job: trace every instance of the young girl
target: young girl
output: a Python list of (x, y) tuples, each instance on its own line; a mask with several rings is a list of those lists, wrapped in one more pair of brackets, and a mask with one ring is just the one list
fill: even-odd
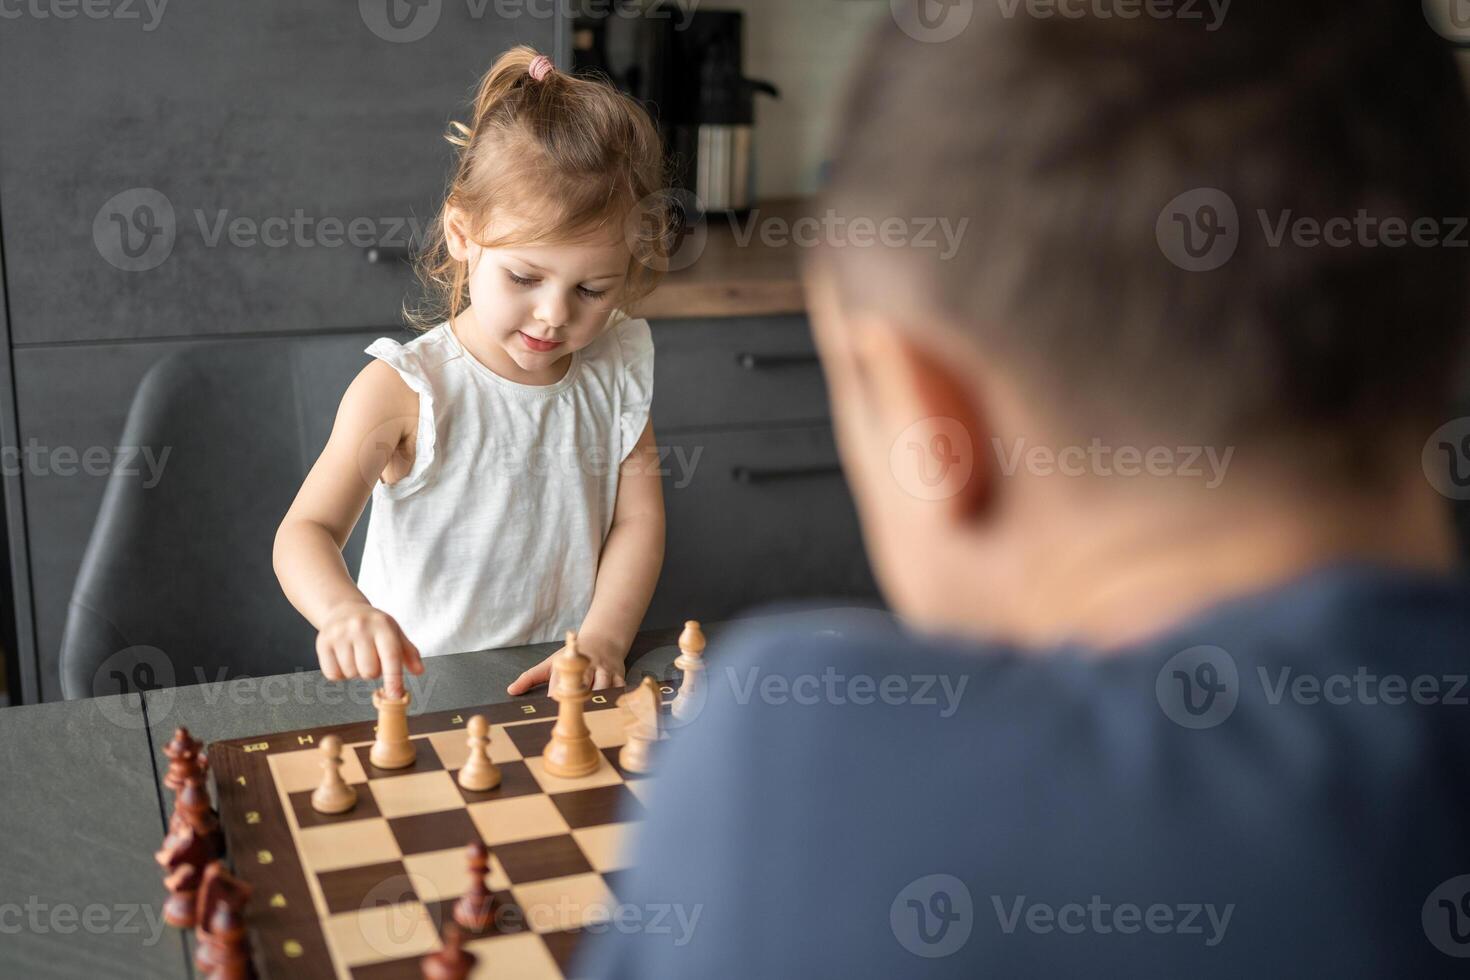
[[(371, 361), (344, 394), (328, 444), (309, 474), (275, 536), (274, 567), (288, 599), (319, 631), (315, 649), (327, 678), (382, 677), (389, 697), (401, 694), (402, 669), (422, 673), (421, 657), (555, 640), (576, 629), (596, 688), (623, 683), (624, 660), (650, 600), (663, 561), (664, 517), (650, 412), (654, 353), (648, 324), (620, 312), (654, 289), (668, 225), (668, 209), (650, 205), (663, 185), (662, 151), (658, 133), (641, 106), (607, 85), (562, 74), (528, 47), (501, 56), (479, 85), (472, 126), (452, 123), (458, 165), (418, 265), (430, 298), (428, 308), (408, 314), (421, 335), (405, 345), (383, 337), (367, 348)], [(373, 503), (358, 580), (354, 585), (340, 552), (370, 496)], [(549, 679), (550, 657), (509, 685), (517, 695)]]

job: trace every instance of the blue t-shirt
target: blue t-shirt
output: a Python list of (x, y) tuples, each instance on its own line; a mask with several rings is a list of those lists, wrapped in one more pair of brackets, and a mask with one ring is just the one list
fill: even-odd
[(748, 625), (710, 652), (706, 700), (692, 726), (668, 742), (630, 869), (617, 877), (617, 915), (582, 947), (582, 974), (642, 980), (702, 977), (1427, 977), (1470, 970), (1470, 582), (1347, 564), (1322, 570), (1280, 588), (1223, 603), (1123, 654), (1098, 659), (1077, 648), (1038, 654), (907, 634), (878, 612), (788, 613), (784, 627)]

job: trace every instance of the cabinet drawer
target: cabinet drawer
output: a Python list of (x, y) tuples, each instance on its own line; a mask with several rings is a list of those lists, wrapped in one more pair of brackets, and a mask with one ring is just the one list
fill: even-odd
[(730, 425), (745, 425), (769, 422), (824, 422), (829, 416), (825, 384), (805, 316), (664, 320), (651, 323), (656, 353), (653, 417), (657, 433)]
[(754, 604), (785, 599), (877, 597), (877, 591), (862, 545), (856, 516), (828, 426), (751, 431), (693, 432), (659, 439), (667, 474), (663, 477), (668, 531), (663, 572), (645, 623), (648, 628), (677, 625), (686, 619), (722, 619)]
[[(383, 327), (396, 324), (414, 280), (404, 262), (367, 263), (364, 242), (407, 245), (414, 222), (427, 223), (441, 194), (453, 149), (441, 138), (448, 118), (464, 120), (475, 79), (516, 42), (554, 50), (559, 19), (492, 4), (307, 3), (263, 0), (253, 3), (170, 4), (153, 31), (134, 21), (0, 15), (0, 131), (6, 135), (0, 170), (12, 335), (16, 344)], [(373, 20), (386, 9), (406, 14), (421, 37), (399, 36)]]

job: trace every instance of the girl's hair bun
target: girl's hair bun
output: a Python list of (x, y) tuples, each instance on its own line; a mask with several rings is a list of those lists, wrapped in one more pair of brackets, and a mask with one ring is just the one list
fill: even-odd
[(417, 310), (406, 310), (410, 324), (422, 329), (454, 317), (467, 303), (467, 269), (448, 250), (444, 222), (450, 207), (468, 224), (467, 234), (483, 247), (527, 246), (551, 242), (624, 241), (631, 251), (628, 274), (618, 299), (619, 309), (635, 303), (654, 289), (666, 264), (663, 260), (671, 234), (672, 212), (663, 203), (671, 180), (659, 131), (647, 109), (604, 78), (557, 72), (550, 58), (525, 45), (513, 47), (498, 58), (477, 85), (468, 124), (453, 121), (444, 137), (459, 149), (444, 203), (415, 262), (426, 300)]

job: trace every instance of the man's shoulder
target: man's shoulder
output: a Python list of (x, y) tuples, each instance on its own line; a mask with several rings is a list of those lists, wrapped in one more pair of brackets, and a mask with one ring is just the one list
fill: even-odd
[(801, 603), (785, 603), (762, 606), (745, 619), (733, 622), (711, 647), (701, 726), (711, 740), (759, 737), (758, 730), (773, 738), (790, 738), (792, 732), (813, 731), (819, 739), (844, 738), (852, 731), (918, 737), (923, 726), (915, 723), (925, 715), (946, 722), (968, 707), (971, 719), (1003, 724), (1005, 713), (969, 704), (969, 699), (986, 700), (998, 689), (1040, 683), (1051, 667), (1001, 644), (915, 634), (883, 609), (855, 606), (837, 608)]

